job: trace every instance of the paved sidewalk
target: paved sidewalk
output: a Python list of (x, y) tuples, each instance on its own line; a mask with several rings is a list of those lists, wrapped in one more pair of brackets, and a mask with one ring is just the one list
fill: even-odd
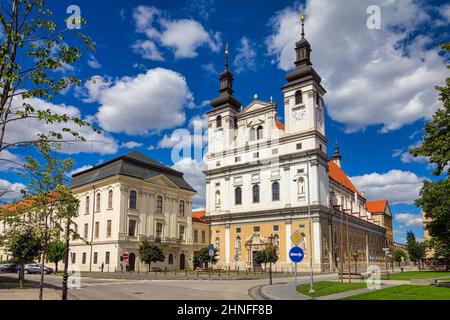
[(266, 285), (261, 287), (259, 292), (265, 300), (312, 300), (312, 298), (308, 296), (302, 294), (296, 291), (295, 285), (292, 281), (288, 283), (280, 283), (272, 285)]
[[(0, 300), (38, 300), (39, 296), (39, 289), (35, 288), (28, 288), (24, 289), (0, 289)], [(56, 289), (45, 288), (43, 295), (44, 300), (61, 300), (61, 291)]]

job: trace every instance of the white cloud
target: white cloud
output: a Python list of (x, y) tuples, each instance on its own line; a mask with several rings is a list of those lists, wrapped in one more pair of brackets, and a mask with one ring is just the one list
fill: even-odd
[(198, 55), (197, 51), (198, 47), (207, 46), (214, 52), (218, 52), (221, 46), (221, 37), (219, 32), (209, 32), (198, 22), (192, 19), (186, 19), (172, 20), (167, 18), (163, 18), (160, 10), (154, 7), (142, 6), (142, 5), (134, 9), (133, 14), (137, 32), (145, 34), (148, 39), (144, 40), (138, 40), (133, 46), (134, 52), (139, 54), (148, 59), (162, 61), (163, 57), (158, 48), (157, 44), (163, 47), (171, 49), (174, 53), (175, 58), (193, 58)]
[(90, 54), (89, 57), (88, 62), (87, 62), (90, 67), (96, 69), (98, 69), (102, 67), (103, 66), (99, 63), (94, 55)]
[(408, 146), (405, 151), (404, 149), (395, 149), (393, 153), (393, 157), (400, 157), (400, 160), (404, 163), (428, 163), (430, 158), (422, 156), (414, 157), (409, 151), (410, 148), (416, 148), (420, 146), (421, 146), (422, 142), (420, 140), (418, 141), (412, 145)]
[(410, 227), (421, 227), (423, 226), (422, 215), (420, 214), (400, 213), (398, 213), (394, 215), (394, 220), (395, 220), (404, 225)]
[(184, 123), (186, 118), (184, 110), (185, 107), (191, 108), (194, 106), (192, 93), (191, 93), (184, 77), (180, 74), (170, 70), (161, 68), (149, 69), (145, 74), (140, 74), (134, 77), (124, 77), (115, 81), (106, 87), (102, 87), (95, 98), (101, 105), (96, 116), (101, 127), (110, 132), (123, 132), (130, 135), (145, 135), (165, 129), (173, 128)]
[(205, 20), (209, 20), (207, 19), (209, 18), (211, 13), (215, 12), (216, 9), (213, 7), (216, 0), (191, 0), (189, 3), (188, 10), (198, 15)]
[(7, 150), (4, 150), (0, 152), (0, 172), (3, 172), (19, 168), (19, 164), (23, 163), (22, 162), (22, 158), (15, 154), (14, 154)]
[(147, 147), (147, 151), (148, 149), (150, 151), (155, 149), (156, 148), (152, 145), (151, 145)]
[(205, 193), (206, 195), (205, 186), (205, 176), (203, 172), (206, 168), (206, 164), (204, 161), (198, 162), (190, 158), (184, 158), (172, 165), (172, 168), (179, 171), (184, 172), (184, 177), (189, 184), (198, 192), (193, 198), (193, 207), (205, 207)]
[(161, 53), (158, 49), (154, 42), (149, 40), (137, 40), (132, 46), (133, 52), (140, 55), (145, 59), (156, 61), (164, 61), (164, 59)]
[(205, 71), (209, 73), (210, 74), (214, 75), (218, 75), (219, 72), (216, 69), (213, 63), (209, 63), (207, 64), (202, 64), (201, 68)]
[(84, 165), (84, 166), (77, 168), (67, 173), (67, 176), (70, 177), (75, 174), (89, 169), (93, 167), (92, 165)]
[(246, 70), (256, 70), (256, 56), (257, 54), (255, 48), (255, 44), (250, 40), (247, 37), (243, 36), (240, 41), (240, 45), (237, 49), (237, 53), (234, 62), (235, 70), (237, 74), (241, 73)]
[(83, 88), (77, 87), (76, 91), (78, 95), (84, 96), (85, 97), (82, 101), (87, 103), (91, 103), (96, 101), (99, 97), (101, 92), (109, 87), (112, 79), (106, 79), (98, 75), (94, 75), (89, 80), (85, 81)]
[(122, 143), (120, 147), (123, 148), (132, 149), (137, 148), (143, 146), (143, 143), (141, 143), (133, 141), (127, 141), (129, 142)]
[[(306, 37), (313, 47), (312, 59), (316, 69), (323, 79), (324, 85), (328, 91), (326, 98), (329, 114), (335, 120), (344, 124), (347, 131), (359, 130), (371, 125), (382, 125), (382, 132), (394, 130), (423, 118), (430, 118), (439, 105), (437, 92), (433, 86), (443, 83), (448, 75), (445, 58), (440, 56), (438, 48), (428, 48), (431, 39), (424, 36), (418, 36), (415, 32), (419, 27), (430, 22), (430, 18), (420, 6), (424, 4), (411, 0), (398, 1), (382, 0), (375, 1), (361, 0), (336, 1), (326, 0), (308, 0), (306, 6)], [(281, 70), (288, 70), (294, 67), (295, 54), (294, 47), (301, 33), (298, 15), (299, 9), (289, 7), (277, 13), (270, 22), (274, 33), (266, 39), (269, 54), (273, 55), (273, 61)], [(367, 18), (366, 9), (370, 4), (378, 4), (381, 8), (382, 30), (369, 30), (366, 25)]]
[(449, 22), (450, 24), (450, 4), (447, 4), (441, 7), (441, 15), (445, 18), (446, 18), (447, 25)]
[[(18, 120), (8, 126), (5, 135), (5, 142), (12, 143), (24, 141), (33, 141), (37, 139), (38, 134), (42, 133), (47, 134), (52, 131), (57, 132), (62, 132), (63, 128), (68, 128), (79, 133), (87, 141), (70, 141), (75, 139), (69, 134), (64, 133), (62, 141), (67, 140), (71, 142), (61, 143), (61, 149), (56, 151), (69, 154), (88, 153), (112, 154), (117, 152), (118, 146), (116, 141), (105, 132), (97, 133), (89, 126), (80, 126), (71, 121), (64, 123), (57, 123), (49, 124), (36, 119), (28, 118)], [(37, 110), (49, 110), (54, 113), (62, 115), (64, 114), (70, 117), (75, 117), (82, 118), (80, 110), (73, 106), (64, 104), (56, 104), (37, 98), (32, 98), (23, 100), (21, 96), (16, 96), (12, 104), (18, 109), (23, 109), (23, 103), (29, 104)], [(83, 119), (87, 121), (92, 121), (92, 116), (88, 116)]]
[(396, 170), (392, 170), (384, 174), (376, 173), (367, 174), (360, 176), (351, 177), (352, 182), (356, 185), (359, 191), (364, 191), (366, 195), (367, 199), (388, 199), (389, 203), (396, 204), (400, 203), (411, 204), (419, 197), (419, 193), (424, 181), (426, 178), (417, 176), (415, 173), (408, 171)]
[(0, 180), (0, 198), (6, 200), (11, 200), (15, 199), (20, 198), (22, 197), (21, 190), (25, 190), (25, 186), (21, 183), (12, 183), (7, 180), (1, 179)]

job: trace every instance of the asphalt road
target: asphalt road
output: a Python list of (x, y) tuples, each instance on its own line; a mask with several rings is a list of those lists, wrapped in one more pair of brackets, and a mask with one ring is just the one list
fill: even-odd
[[(254, 280), (125, 280), (109, 279), (81, 278), (81, 288), (69, 290), (70, 299), (91, 300), (190, 300), (247, 300), (251, 299), (248, 293), (250, 288), (268, 283), (268, 279)], [(46, 278), (46, 284), (56, 287), (61, 287), (62, 276), (58, 275), (48, 275)], [(337, 275), (316, 275), (317, 280), (335, 279)], [(283, 279), (278, 277), (273, 283), (293, 281), (292, 278)], [(27, 279), (38, 281), (39, 275), (26, 275)], [(305, 283), (309, 281), (309, 277), (301, 277), (298, 283)]]

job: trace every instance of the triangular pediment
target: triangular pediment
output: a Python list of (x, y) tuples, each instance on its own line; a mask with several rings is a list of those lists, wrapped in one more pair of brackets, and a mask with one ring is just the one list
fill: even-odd
[(166, 176), (163, 174), (159, 174), (157, 175), (146, 179), (144, 180), (150, 183), (166, 187), (169, 187), (179, 189), (179, 187), (171, 180)]
[(254, 101), (244, 108), (243, 113), (247, 113), (261, 110), (274, 105), (272, 103), (261, 101), (256, 100)]

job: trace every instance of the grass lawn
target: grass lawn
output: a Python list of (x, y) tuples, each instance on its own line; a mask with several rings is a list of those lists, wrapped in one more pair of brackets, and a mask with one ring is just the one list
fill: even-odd
[(450, 300), (450, 288), (421, 285), (401, 285), (399, 286), (372, 291), (365, 293), (356, 295), (345, 298), (342, 300)]
[(365, 288), (368, 286), (364, 283), (345, 283), (326, 281), (321, 281), (314, 284), (315, 293), (309, 293), (310, 285), (308, 284), (302, 284), (297, 287), (297, 291), (303, 294), (313, 297), (318, 297), (353, 290)]
[[(410, 271), (412, 272), (407, 272), (391, 274), (389, 276), (389, 280), (402, 280), (421, 279), (426, 279), (440, 277), (450, 276), (450, 272), (446, 272), (424, 271)], [(388, 280), (387, 276), (383, 276), (382, 279), (384, 280)]]

